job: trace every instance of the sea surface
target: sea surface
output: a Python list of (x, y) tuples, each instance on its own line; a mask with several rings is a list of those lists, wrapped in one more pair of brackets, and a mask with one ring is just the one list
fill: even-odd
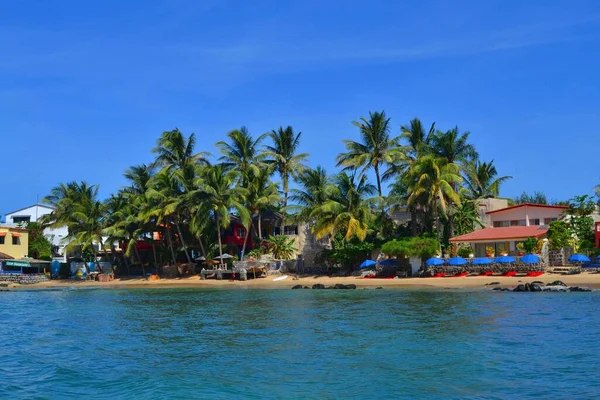
[(219, 399), (242, 398), (267, 399), (303, 398), (326, 399), (384, 398), (429, 399), (520, 399), (524, 398), (569, 399), (600, 398), (600, 293), (517, 293), (379, 290), (243, 290), (181, 289), (81, 290), (0, 292), (0, 399)]

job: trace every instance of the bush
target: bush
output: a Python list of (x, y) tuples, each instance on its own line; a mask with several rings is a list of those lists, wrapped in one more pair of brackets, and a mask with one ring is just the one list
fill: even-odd
[(563, 221), (559, 220), (555, 220), (550, 223), (549, 228), (547, 234), (550, 246), (553, 249), (558, 250), (568, 246), (571, 236), (569, 232), (568, 225)]
[(439, 244), (437, 239), (427, 236), (419, 236), (421, 237), (405, 238), (398, 240), (393, 240), (384, 244), (382, 247), (382, 252), (387, 255), (400, 257), (415, 256), (419, 257), (423, 259), (429, 258), (439, 253)]
[(411, 243), (410, 239), (403, 239), (399, 240), (394, 240), (387, 242), (382, 245), (381, 252), (389, 256), (394, 256), (403, 258), (411, 255), (412, 249)]
[(475, 252), (471, 246), (460, 246), (457, 253), (459, 257), (467, 258), (472, 254)]
[(537, 240), (533, 237), (528, 237), (523, 243), (523, 248), (526, 253), (531, 254), (535, 252), (537, 248), (538, 244)]

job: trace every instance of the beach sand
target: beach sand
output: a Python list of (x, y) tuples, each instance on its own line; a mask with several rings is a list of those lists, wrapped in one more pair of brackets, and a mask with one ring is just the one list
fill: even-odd
[[(365, 279), (354, 277), (344, 277), (310, 276), (297, 279), (292, 275), (283, 280), (273, 281), (276, 276), (272, 276), (244, 281), (217, 280), (213, 279), (201, 280), (198, 275), (179, 279), (163, 279), (152, 281), (142, 278), (128, 278), (116, 279), (110, 282), (58, 280), (29, 285), (19, 285), (18, 288), (28, 289), (43, 288), (82, 288), (87, 287), (110, 288), (199, 288), (254, 289), (290, 289), (296, 285), (310, 286), (320, 284), (327, 286), (338, 284), (354, 284), (359, 288), (410, 289), (490, 289), (494, 287), (513, 288), (519, 284), (536, 281), (542, 281), (545, 285), (558, 279), (570, 286), (579, 286), (600, 289), (600, 274), (582, 273), (575, 275), (544, 274), (538, 277), (524, 277), (479, 276), (454, 278), (450, 277), (437, 278)], [(497, 281), (499, 285), (485, 285)]]

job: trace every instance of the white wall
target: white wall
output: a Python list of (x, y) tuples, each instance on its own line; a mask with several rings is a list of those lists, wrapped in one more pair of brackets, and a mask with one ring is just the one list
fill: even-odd
[(491, 219), (492, 224), (497, 221), (526, 220), (526, 226), (530, 225), (529, 221), (535, 219), (540, 219), (540, 225), (544, 225), (544, 219), (549, 218), (554, 218), (559, 219), (563, 214), (565, 210), (553, 208), (531, 207), (520, 207), (495, 213), (489, 215)]
[[(14, 217), (22, 217), (29, 216), (31, 222), (36, 222), (43, 216), (51, 213), (54, 209), (43, 205), (38, 204), (12, 213), (6, 214), (6, 224), (16, 224), (14, 221)], [(64, 255), (64, 245), (63, 240), (68, 234), (68, 230), (65, 226), (60, 228), (46, 228), (44, 231), (44, 235), (51, 241), (53, 245), (58, 246), (60, 255)]]

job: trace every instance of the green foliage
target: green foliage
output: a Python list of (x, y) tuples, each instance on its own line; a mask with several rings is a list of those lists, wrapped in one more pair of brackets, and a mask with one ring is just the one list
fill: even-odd
[(576, 196), (569, 200), (569, 209), (567, 210), (569, 231), (571, 235), (573, 247), (574, 247), (576, 251), (584, 244), (588, 242), (593, 242), (594, 238), (593, 230), (594, 228), (594, 219), (590, 216), (594, 211), (596, 206), (591, 196), (587, 195), (580, 196)]
[(459, 257), (467, 258), (472, 254), (474, 254), (474, 251), (472, 247), (468, 245), (466, 246), (460, 246), (457, 253)]
[(402, 238), (404, 239), (390, 241), (383, 244), (381, 249), (382, 253), (383, 253), (389, 256), (403, 257), (407, 257), (411, 255), (413, 251), (412, 244), (412, 240), (407, 238)]
[(355, 238), (347, 241), (342, 235), (338, 234), (333, 240), (333, 244), (332, 249), (325, 249), (318, 255), (315, 261), (317, 264), (336, 265), (341, 265), (342, 267), (352, 269), (366, 259), (370, 258), (371, 253), (374, 247), (372, 243), (361, 241)]
[(275, 259), (284, 260), (293, 259), (298, 249), (294, 245), (294, 238), (289, 237), (282, 235), (276, 236), (270, 235), (265, 241), (268, 247), (269, 251)]
[(524, 192), (519, 196), (512, 200), (512, 204), (522, 204), (526, 203), (541, 204), (548, 204), (548, 200), (545, 194), (539, 191), (535, 191), (532, 195)]
[(454, 234), (458, 236), (469, 233), (474, 231), (476, 227), (481, 228), (484, 226), (479, 219), (479, 216), (477, 211), (475, 202), (471, 200), (464, 200), (456, 210), (454, 216)]
[(547, 234), (549, 242), (550, 248), (558, 250), (569, 245), (570, 239), (571, 237), (567, 223), (561, 220), (551, 221)]
[(523, 243), (523, 248), (526, 253), (531, 254), (535, 252), (537, 248), (537, 245), (538, 241), (533, 237), (528, 237)]
[(43, 233), (43, 227), (40, 223), (36, 222), (30, 222), (25, 226), (29, 231), (29, 241), (28, 256), (35, 259), (44, 260), (52, 260), (52, 243), (48, 239)]
[(516, 247), (518, 251), (523, 252), (525, 247), (523, 242), (520, 242), (516, 244)]
[(412, 239), (413, 255), (420, 257), (422, 259), (427, 259), (434, 256), (439, 254), (439, 242), (435, 238), (428, 236), (420, 236)]
[(382, 252), (387, 255), (400, 257), (413, 256), (419, 257), (422, 259), (427, 259), (439, 253), (439, 242), (435, 238), (428, 235), (424, 235), (422, 236), (391, 241), (386, 243), (382, 247)]

